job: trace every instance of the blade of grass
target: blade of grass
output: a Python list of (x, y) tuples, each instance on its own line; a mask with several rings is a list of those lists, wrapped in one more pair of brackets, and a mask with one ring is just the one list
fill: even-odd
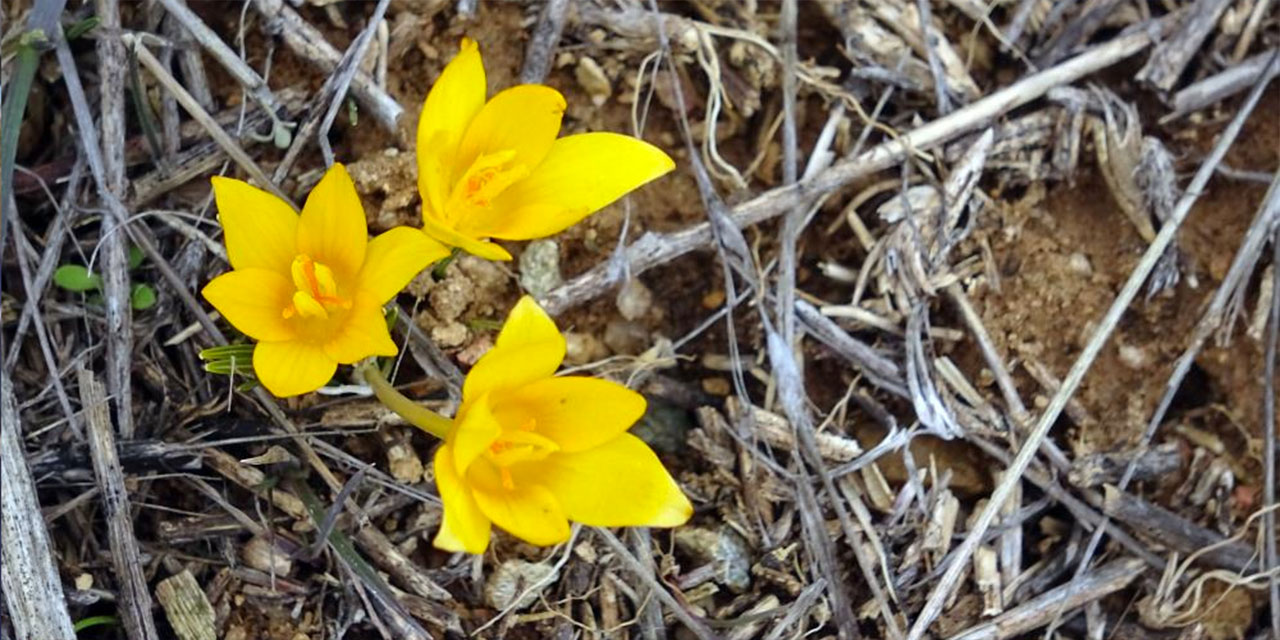
[[(27, 32), (21, 37), (15, 57), (17, 65), (0, 111), (0, 207), (4, 207), (3, 216), (7, 217), (17, 213), (8, 209), (10, 198), (18, 140), (29, 93), (40, 58), (40, 49), (49, 44), (45, 33), (38, 29)], [(6, 246), (5, 226), (0, 224), (0, 246)]]

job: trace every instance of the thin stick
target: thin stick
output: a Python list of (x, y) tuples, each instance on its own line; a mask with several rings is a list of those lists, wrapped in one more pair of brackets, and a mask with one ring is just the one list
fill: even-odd
[(1127, 586), (1147, 569), (1143, 562), (1135, 559), (1121, 559), (1102, 567), (1091, 573), (1080, 583), (1061, 586), (1045, 593), (991, 620), (953, 636), (949, 640), (1001, 640), (1020, 636), (1049, 622), (1048, 612), (1055, 609), (1074, 609), (1092, 601), (1096, 601)]
[[(241, 58), (181, 0), (159, 0), (168, 13), (180, 22), (193, 38), (229, 72), (234, 80), (244, 87), (251, 97), (270, 113), (274, 114), (278, 112), (281, 105), (271, 92), (265, 80)], [(193, 104), (202, 104), (193, 98)]]
[[(1189, 185), (1184, 196), (1147, 250), (1068, 373), (1062, 385), (1021, 447), (1016, 457), (958, 549), (955, 558), (932, 591), (908, 636), (908, 640), (919, 640), (939, 614), (985, 533), (1016, 485), (1067, 402), (1074, 393), (1149, 274), (1174, 239), (1176, 233), (1229, 147), (1238, 135), (1247, 117), (1258, 102), (1267, 83), (1260, 81), (1226, 130)], [(1101, 538), (1101, 533), (1095, 532), (1095, 538)]]
[[(332, 72), (342, 58), (340, 52), (327, 42), (323, 34), (300, 16), (296, 11), (281, 0), (253, 0), (254, 7), (266, 19), (268, 29), (273, 33), (279, 33), (287, 46), (301, 59), (309, 62), (328, 72)], [(403, 108), (381, 87), (365, 73), (357, 71), (352, 81), (352, 93), (362, 106), (381, 127), (394, 134), (398, 133), (397, 123), (403, 113)]]
[(569, 0), (548, 0), (544, 3), (543, 8), (526, 50), (524, 61), (520, 76), (520, 82), (528, 84), (543, 83), (551, 68), (555, 48), (560, 39), (566, 16)]
[(1262, 20), (1268, 13), (1272, 0), (1259, 0), (1254, 6), (1249, 18), (1233, 51), (1231, 58), (1231, 62), (1239, 62), (1247, 52)]
[(261, 187), (268, 190), (297, 209), (296, 203), (275, 184), (256, 163), (199, 104), (193, 96), (182, 87), (139, 40), (127, 33), (124, 37), (126, 45), (132, 49), (138, 59), (177, 100), (190, 115), (205, 128), (210, 135), (242, 169), (246, 171)]
[(39, 302), (47, 290), (60, 259), (63, 243), (71, 235), (69, 231), (72, 220), (80, 213), (72, 204), (77, 193), (85, 164), (82, 156), (78, 156), (67, 179), (64, 196), (60, 204), (49, 194), (51, 201), (57, 212), (46, 233), (45, 246), (35, 275), (30, 286), (26, 286), (27, 299), (24, 303), (12, 343), (5, 355), (4, 370), (11, 373), (16, 363), (18, 349), (16, 348), (22, 341), (28, 327), (38, 312)]
[[(167, 26), (171, 25), (170, 29), (173, 33), (165, 32), (176, 41), (180, 67), (184, 79), (189, 90), (205, 110), (215, 110), (216, 106), (210, 90), (202, 58), (199, 49), (191, 46), (191, 41), (188, 37), (189, 31), (181, 27), (181, 20), (176, 16), (170, 15), (170, 20), (166, 21)], [(177, 4), (186, 5), (185, 0), (174, 0)]]
[(700, 640), (713, 640), (717, 637), (703, 622), (696, 618), (669, 593), (663, 584), (656, 579), (651, 571), (647, 571), (641, 563), (611, 531), (599, 527), (596, 532), (613, 550), (631, 572), (635, 574), (670, 611), (682, 623)]
[(363, 58), (373, 40), (373, 35), (382, 22), (389, 0), (380, 0), (376, 6), (368, 24), (346, 51), (338, 65), (326, 80), (317, 99), (318, 103), (329, 102), (327, 109), (323, 112), (313, 109), (298, 130), (283, 159), (274, 172), (273, 179), (282, 182), (309, 139), (316, 135), (327, 168), (335, 162), (332, 151), (327, 139), (328, 133)]
[[(135, 430), (132, 408), (131, 364), (133, 345), (131, 293), (125, 235), (117, 232), (125, 222), (122, 207), (115, 210), (117, 217), (104, 219), (101, 239), (104, 259), (102, 269), (106, 324), (106, 370), (107, 386), (116, 405), (120, 436), (126, 439), (132, 438)], [(126, 140), (124, 82), (127, 65), (125, 51), (120, 35), (121, 27), (118, 0), (97, 0), (96, 11), (101, 20), (101, 35), (96, 42), (99, 64), (103, 185), (114, 201), (121, 202), (127, 188), (126, 183), (124, 149)]]
[[(42, 318), (37, 318), (34, 322), (38, 344), (45, 363), (49, 380), (69, 425), (78, 440), (82, 441), (85, 435), (81, 422), (73, 409), (61, 379), (52, 344)], [(12, 216), (8, 219), (14, 228), (12, 236), (17, 251), (15, 257), (19, 265), (20, 276), (28, 297), (28, 304), (33, 310), (37, 307), (42, 294), (35, 293), (38, 289), (31, 281), (28, 257), (22, 249), (29, 248), (29, 243), (22, 229), (18, 216)], [(11, 360), (16, 363), (16, 355), (21, 344), (19, 339), (9, 346), (12, 352)], [(11, 369), (6, 368), (5, 373), (10, 373)], [(53, 233), (61, 235), (55, 228)]]
[[(1276, 451), (1277, 443), (1276, 400), (1275, 380), (1276, 376), (1277, 345), (1280, 340), (1280, 273), (1274, 273), (1272, 280), (1272, 301), (1264, 367), (1263, 418), (1264, 440), (1264, 506), (1276, 506)], [(1277, 535), (1275, 510), (1271, 509), (1264, 515), (1265, 547), (1265, 569), (1271, 573), (1269, 584), (1269, 595), (1273, 636), (1280, 638), (1280, 580), (1275, 569), (1279, 565), (1277, 555)], [(1280, 265), (1280, 226), (1272, 232), (1273, 265)], [(1273, 267), (1280, 270), (1280, 266)]]
[(119, 611), (123, 627), (130, 640), (154, 640), (158, 637), (151, 611), (152, 601), (143, 574), (138, 543), (134, 533), (128, 495), (118, 455), (107, 402), (102, 386), (81, 363), (77, 368), (78, 384), (89, 433), (89, 441), (95, 476), (102, 499), (112, 562), (119, 585)]
[(5, 542), (0, 547), (3, 559), (0, 565), (5, 601), (17, 640), (74, 640), (75, 636), (44, 521), (42, 517), (33, 479), (25, 459), (20, 433), (22, 429), (9, 376), (5, 375), (0, 380), (0, 462), (3, 469), (3, 487), (0, 491), (0, 535)]

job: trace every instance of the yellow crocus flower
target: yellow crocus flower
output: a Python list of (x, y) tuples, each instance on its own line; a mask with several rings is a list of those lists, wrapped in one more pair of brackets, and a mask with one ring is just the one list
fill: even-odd
[(287, 202), (242, 181), (221, 177), (211, 178), (232, 270), (213, 279), (201, 293), (236, 328), (257, 342), (253, 352), (253, 370), (260, 383), (275, 396), (286, 397), (314, 391), (332, 378), (338, 364), (351, 364), (373, 355), (395, 355), (398, 350), (389, 333), (382, 307), (424, 268), (450, 251), (411, 227), (397, 227), (369, 240), (365, 215), (354, 185), (342, 164), (333, 164), (310, 194), (299, 216)]
[(558, 91), (543, 85), (519, 85), (501, 91), (486, 103), (486, 76), (476, 41), (464, 37), (459, 54), (446, 66), (426, 98), (417, 129), (417, 157), (425, 232), (434, 239), (486, 259), (511, 260), (509, 252), (485, 239), (527, 240), (555, 234), (674, 168), (672, 159), (656, 147), (632, 137), (608, 132), (586, 133), (557, 138), (566, 101)]
[(592, 526), (636, 526), (671, 527), (685, 523), (693, 513), (690, 502), (650, 448), (626, 430), (644, 414), (646, 402), (642, 395), (610, 381), (587, 377), (553, 376), (565, 356), (566, 342), (548, 315), (527, 295), (513, 308), (494, 345), (474, 366), (464, 381), (462, 404), (442, 446), (436, 451), (434, 470), (444, 509), (443, 523), (433, 543), (444, 550), (482, 553), (488, 545), (492, 523), (534, 545), (553, 545), (569, 539), (569, 520)]

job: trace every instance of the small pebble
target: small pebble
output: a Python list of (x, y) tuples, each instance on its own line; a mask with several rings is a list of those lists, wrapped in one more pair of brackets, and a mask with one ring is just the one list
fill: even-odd
[(1121, 345), (1118, 351), (1121, 362), (1126, 366), (1132, 369), (1139, 370), (1148, 368), (1151, 364), (1151, 355), (1144, 349), (1130, 345)]
[(519, 261), (520, 274), (519, 281), (523, 289), (536, 298), (543, 297), (562, 283), (559, 261), (560, 253), (558, 244), (555, 240), (544, 239), (530, 242), (520, 256)]
[(457, 321), (453, 321), (446, 324), (433, 327), (431, 330), (431, 337), (438, 345), (444, 348), (451, 348), (460, 346), (467, 340), (468, 334), (468, 330), (466, 326)]
[(246, 565), (263, 572), (287, 575), (291, 572), (292, 562), (287, 553), (263, 537), (254, 535), (241, 549), (241, 556)]
[(591, 97), (593, 104), (598, 107), (603, 105), (608, 99), (612, 92), (611, 83), (598, 63), (589, 56), (581, 57), (575, 70), (575, 76), (579, 84)]
[(633, 355), (641, 353), (647, 349), (649, 340), (649, 332), (637, 323), (614, 319), (606, 327), (603, 339), (604, 343), (614, 354), (626, 354)]
[(1092, 275), (1093, 269), (1089, 258), (1082, 253), (1078, 252), (1073, 252), (1068, 259), (1068, 267), (1074, 272), (1082, 276), (1087, 277)]
[(752, 562), (746, 542), (735, 532), (727, 527), (712, 529), (694, 526), (685, 526), (675, 530), (674, 538), (676, 546), (702, 563), (714, 563), (716, 568), (716, 581), (735, 592), (741, 593), (750, 587), (751, 581), (750, 569)]
[(566, 354), (565, 361), (572, 365), (580, 365), (596, 361), (608, 356), (608, 348), (593, 334), (578, 332), (565, 332), (564, 336), (566, 341)]
[(509, 607), (518, 610), (525, 608), (537, 601), (542, 591), (556, 580), (557, 572), (552, 564), (533, 563), (521, 560), (508, 560), (500, 565), (494, 572), (485, 586), (484, 593), (486, 603), (498, 610), (505, 610)]
[(731, 391), (731, 387), (729, 381), (721, 377), (714, 377), (710, 378), (705, 378), (701, 381), (701, 385), (704, 391), (709, 394), (719, 396), (728, 396)]
[(618, 293), (616, 300), (617, 307), (621, 315), (628, 320), (636, 320), (644, 316), (652, 305), (653, 299), (652, 293), (640, 280), (633, 278), (624, 284)]

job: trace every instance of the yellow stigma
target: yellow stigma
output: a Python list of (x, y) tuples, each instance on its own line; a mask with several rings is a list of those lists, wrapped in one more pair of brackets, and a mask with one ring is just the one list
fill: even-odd
[(283, 310), (282, 315), (286, 319), (294, 317), (327, 319), (334, 308), (347, 309), (351, 308), (352, 302), (339, 295), (338, 288), (333, 272), (329, 267), (303, 254), (295, 257), (291, 265), (291, 276), (297, 290), (292, 297), (292, 304)]

